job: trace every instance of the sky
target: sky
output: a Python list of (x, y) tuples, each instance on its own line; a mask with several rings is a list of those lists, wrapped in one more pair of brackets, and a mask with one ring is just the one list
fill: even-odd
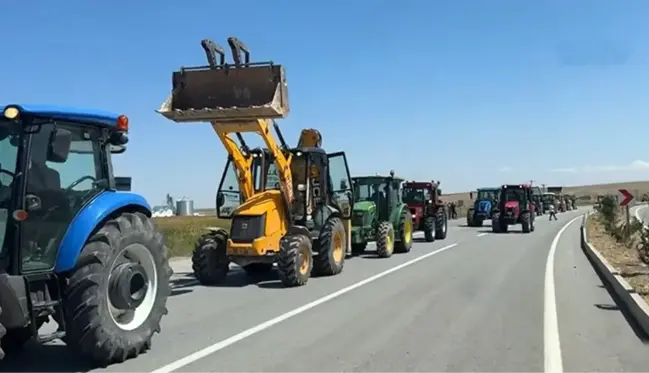
[(355, 0), (303, 1), (293, 0), (183, 1), (155, 0), (95, 2), (85, 1), (6, 0), (0, 30), (5, 46), (0, 65), (2, 84), (0, 104), (33, 103), (84, 106), (126, 114), (130, 119), (130, 139), (127, 152), (114, 158), (117, 176), (132, 176), (134, 191), (142, 194), (153, 204), (162, 204), (166, 194), (193, 199), (197, 207), (213, 207), (217, 187), (226, 159), (225, 150), (207, 123), (175, 124), (155, 112), (170, 93), (172, 72), (180, 67), (206, 64), (200, 41), (208, 37), (225, 46), (228, 36), (237, 36), (250, 47), (253, 60), (272, 60), (285, 66), (290, 92), (291, 113), (279, 123), (288, 142), (295, 144), (302, 128), (319, 128), (327, 151), (345, 150), (352, 175), (386, 173), (391, 169), (406, 179), (440, 180), (445, 192), (459, 192), (485, 186), (534, 180), (538, 184), (572, 185), (649, 179), (648, 128), (649, 100), (649, 2), (645, 0), (579, 0), (531, 1), (509, 0)]

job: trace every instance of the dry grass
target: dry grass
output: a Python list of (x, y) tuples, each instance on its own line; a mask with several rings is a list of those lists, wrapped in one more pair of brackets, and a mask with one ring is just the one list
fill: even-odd
[(587, 220), (586, 228), (588, 240), (604, 257), (608, 261), (610, 265), (617, 269), (622, 277), (628, 282), (645, 301), (649, 303), (649, 267), (644, 263), (640, 259), (634, 244), (633, 248), (628, 248), (623, 244), (618, 242), (605, 231), (603, 223), (598, 219), (597, 215), (592, 215)]
[(216, 216), (175, 216), (173, 217), (164, 217), (154, 218), (158, 228), (164, 236), (167, 245), (170, 251), (171, 256), (187, 256), (191, 255), (195, 243), (200, 236), (207, 232), (206, 227), (221, 227), (229, 229), (231, 221), (218, 219)]
[[(639, 181), (637, 182), (616, 183), (606, 184), (575, 186), (570, 186), (564, 187), (564, 192), (568, 194), (573, 194), (578, 198), (578, 202), (589, 204), (595, 202), (598, 195), (617, 194), (619, 189), (627, 189), (639, 199), (645, 194), (649, 194), (649, 181)], [(466, 206), (470, 206), (472, 202), (470, 198), (469, 192), (463, 192), (459, 193), (452, 193), (442, 196), (442, 200), (445, 202), (459, 201), (465, 207), (459, 208), (458, 212), (462, 217), (466, 212)]]

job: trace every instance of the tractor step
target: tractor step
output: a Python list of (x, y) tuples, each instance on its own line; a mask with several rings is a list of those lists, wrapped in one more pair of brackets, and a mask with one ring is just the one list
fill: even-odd
[(44, 335), (40, 336), (40, 334), (37, 338), (38, 343), (45, 343), (50, 342), (57, 339), (62, 339), (66, 335), (65, 331), (57, 331), (48, 335)]
[(34, 311), (41, 311), (46, 310), (50, 308), (59, 306), (62, 303), (59, 301), (45, 301), (41, 302), (35, 302), (32, 307)]

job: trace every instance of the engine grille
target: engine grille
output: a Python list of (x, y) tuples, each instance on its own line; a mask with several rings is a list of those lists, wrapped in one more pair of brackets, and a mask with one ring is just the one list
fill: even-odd
[(351, 220), (351, 224), (354, 226), (362, 226), (364, 223), (364, 213), (355, 213), (357, 212), (353, 213)]
[(231, 228), (231, 238), (234, 243), (251, 243), (253, 240), (263, 236), (265, 228), (265, 220), (266, 214), (262, 215), (253, 216), (243, 215), (233, 217)]

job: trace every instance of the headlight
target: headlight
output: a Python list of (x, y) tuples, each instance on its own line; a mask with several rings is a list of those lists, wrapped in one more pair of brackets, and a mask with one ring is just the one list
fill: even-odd
[(19, 113), (20, 113), (18, 108), (11, 106), (5, 108), (3, 113), (4, 117), (10, 120), (12, 120), (16, 119), (19, 115)]

